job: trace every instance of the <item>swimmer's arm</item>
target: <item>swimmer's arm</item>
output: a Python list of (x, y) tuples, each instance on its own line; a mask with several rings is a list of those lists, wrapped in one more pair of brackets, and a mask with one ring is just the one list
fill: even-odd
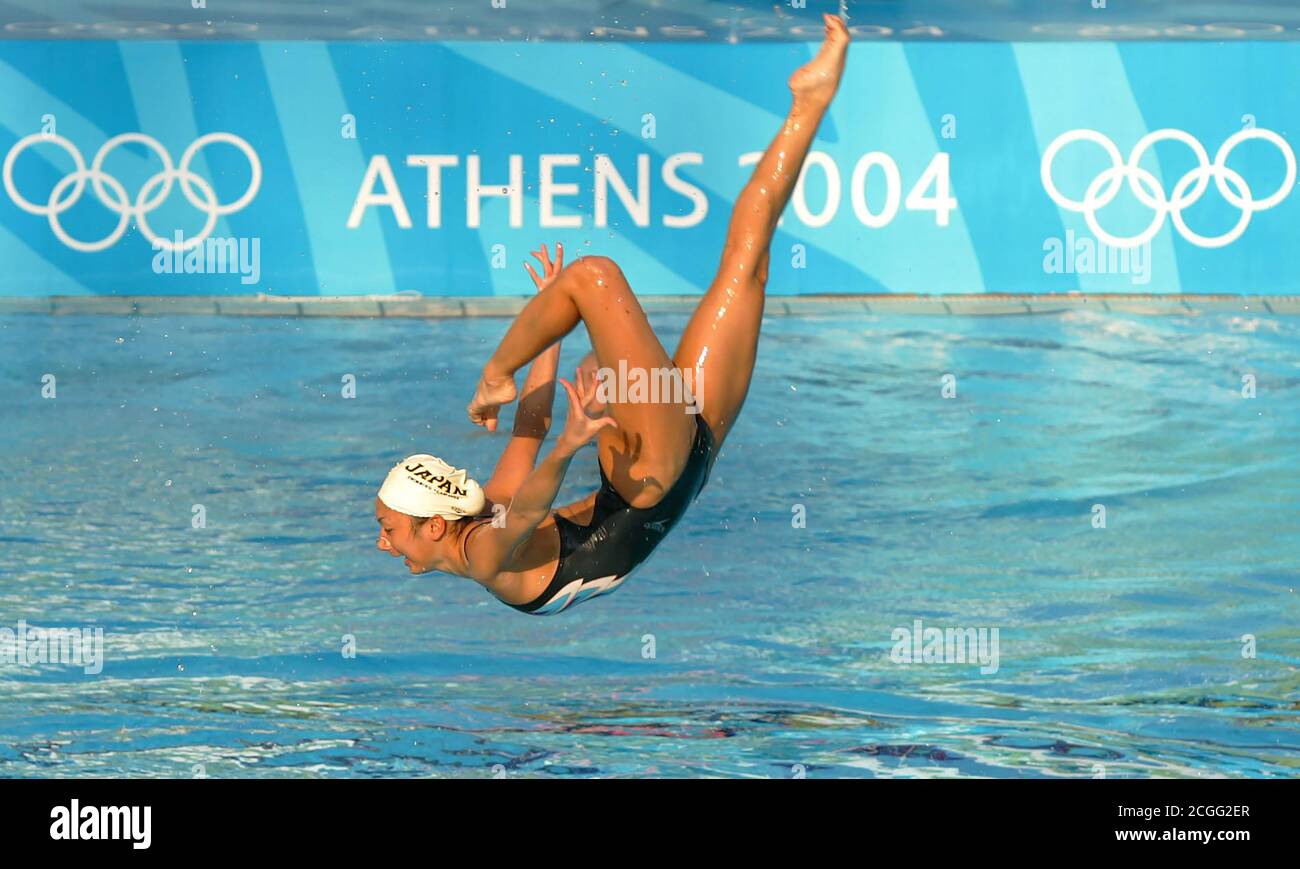
[(471, 539), (467, 550), (473, 578), (491, 588), (496, 577), (512, 560), (517, 549), (549, 515), (577, 446), (570, 446), (562, 440), (536, 466), (519, 487), (505, 514), (504, 526), (486, 528)]
[[(550, 429), (560, 345), (558, 341), (535, 358), (529, 369), (516, 410), (512, 436), (483, 492), (495, 504), (509, 503), (533, 468), (542, 443)], [(530, 263), (524, 265), (540, 293), (551, 285), (563, 269), (563, 246), (556, 244), (556, 258), (553, 262), (544, 243), (533, 255), (543, 267), (543, 274), (539, 276)]]
[(483, 531), (470, 541), (479, 543), (470, 559), (473, 579), (490, 587), (496, 577), (512, 560), (516, 550), (550, 514), (572, 458), (584, 444), (595, 439), (602, 428), (618, 426), (612, 417), (591, 418), (584, 408), (595, 393), (596, 383), (580, 373), (577, 386), (562, 379), (568, 398), (568, 411), (564, 429), (557, 439), (554, 447), (521, 484), (506, 512), (504, 526)]
[(512, 436), (496, 466), (490, 479), (483, 487), (487, 500), (498, 504), (509, 503), (534, 467), (542, 443), (550, 430), (556, 385), (555, 381), (560, 351), (560, 342), (556, 342), (534, 360), (529, 369), (515, 415)]

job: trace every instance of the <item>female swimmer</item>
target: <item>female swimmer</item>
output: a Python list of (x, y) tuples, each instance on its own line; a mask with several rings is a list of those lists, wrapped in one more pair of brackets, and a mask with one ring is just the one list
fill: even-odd
[[(717, 452), (733, 426), (749, 388), (763, 311), (771, 239), (822, 119), (838, 87), (850, 38), (840, 18), (825, 14), (825, 39), (816, 57), (789, 77), (793, 107), (734, 204), (719, 269), (671, 357), (666, 353), (618, 266), (609, 258), (587, 255), (564, 268), (561, 248), (553, 264), (544, 245), (536, 254), (544, 269), (542, 277), (527, 268), (540, 289), (515, 319), (485, 368), (468, 410), (471, 421), (495, 432), (499, 407), (517, 398), (514, 374), (532, 361), (516, 413), (512, 437), (488, 482), (480, 486), (465, 473), (428, 454), (413, 455), (392, 469), (377, 496), (378, 548), (405, 560), (412, 573), (438, 570), (474, 579), (514, 609), (537, 615), (552, 614), (619, 587), (673, 528), (704, 487)], [(581, 320), (586, 326), (602, 377), (581, 365), (574, 382), (562, 381), (568, 397), (567, 421), (551, 452), (537, 464), (537, 455), (549, 428), (560, 342)], [(601, 488), (579, 502), (555, 508), (553, 504), (573, 455), (593, 437), (597, 441)], [(613, 387), (607, 377), (614, 372), (634, 382)]]

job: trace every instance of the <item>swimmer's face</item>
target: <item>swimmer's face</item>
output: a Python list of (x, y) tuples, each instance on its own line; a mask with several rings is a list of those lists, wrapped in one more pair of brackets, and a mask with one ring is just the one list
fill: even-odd
[(402, 558), (411, 574), (420, 574), (435, 570), (451, 572), (451, 563), (447, 555), (447, 539), (448, 523), (443, 518), (435, 516), (415, 527), (410, 516), (390, 509), (377, 498), (375, 510), (379, 531), (376, 547), (392, 556)]

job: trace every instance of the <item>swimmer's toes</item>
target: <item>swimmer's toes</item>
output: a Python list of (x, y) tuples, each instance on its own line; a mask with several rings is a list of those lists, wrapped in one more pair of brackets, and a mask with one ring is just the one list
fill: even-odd
[(825, 31), (827, 39), (846, 42), (849, 40), (849, 32), (845, 23), (839, 16), (824, 13)]

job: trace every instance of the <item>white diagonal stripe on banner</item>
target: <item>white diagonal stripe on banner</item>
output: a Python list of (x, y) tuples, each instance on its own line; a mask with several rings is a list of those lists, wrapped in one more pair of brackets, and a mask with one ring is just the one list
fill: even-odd
[[(1073, 57), (1069, 69), (1062, 69), (1060, 47), (1049, 44), (1014, 44), (1013, 49), (1025, 92), (1039, 154), (1044, 153), (1055, 137), (1069, 130), (1087, 128), (1103, 132), (1126, 154), (1149, 130), (1129, 84), (1118, 46), (1111, 44), (1071, 44)], [(1171, 231), (1162, 229), (1150, 243), (1150, 285), (1137, 288), (1145, 292), (1181, 292), (1181, 284)], [(1132, 292), (1135, 288), (1130, 274), (1077, 274), (1078, 289), (1087, 292)], [(1093, 237), (1083, 215), (1058, 208), (1062, 226), (1080, 237)], [(1158, 158), (1152, 150), (1150, 158), (1157, 178), (1162, 178)], [(1040, 168), (1035, 166), (1023, 169), (1037, 176)], [(1059, 163), (1066, 166), (1070, 157), (1063, 154)]]
[[(357, 114), (361, 106), (348, 107), (325, 44), (294, 42), (290, 52), (284, 43), (258, 43), (261, 53), (300, 200), (316, 279), (326, 278), (334, 283), (318, 288), (321, 294), (373, 293), (388, 294), (397, 290), (380, 224), (373, 216), (351, 231), (345, 225), (368, 164), (358, 139), (344, 139), (340, 134), (342, 116), (347, 113)], [(359, 125), (367, 122), (363, 112), (358, 118)], [(302, 288), (303, 292), (318, 291), (314, 288)]]

